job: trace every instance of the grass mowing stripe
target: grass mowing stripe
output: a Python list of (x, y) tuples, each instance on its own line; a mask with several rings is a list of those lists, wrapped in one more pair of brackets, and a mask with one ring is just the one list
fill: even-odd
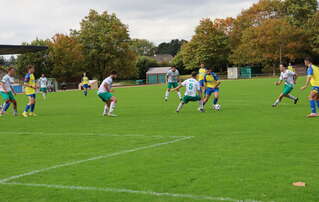
[(151, 191), (143, 191), (126, 189), (110, 188), (87, 187), (81, 186), (74, 186), (54, 185), (44, 184), (22, 183), (18, 183), (14, 182), (10, 183), (0, 182), (0, 184), (7, 185), (15, 185), (31, 187), (41, 187), (45, 188), (64, 189), (75, 190), (96, 191), (111, 192), (122, 193), (139, 194), (156, 196), (163, 197), (185, 198), (197, 200), (221, 201), (236, 202), (261, 202), (261, 201), (246, 199), (248, 200), (241, 200), (230, 198), (221, 197), (205, 196), (188, 194), (168, 193), (163, 193)]
[(0, 132), (0, 135), (6, 135), (10, 134), (15, 135), (34, 135), (53, 136), (93, 136), (112, 137), (140, 137), (159, 138), (191, 138), (194, 136), (169, 136), (151, 135), (143, 135), (127, 134), (123, 135), (115, 134), (109, 134), (91, 133), (54, 133), (36, 132)]
[(171, 141), (160, 143), (150, 145), (122, 151), (104, 155), (90, 158), (88, 159), (80, 160), (62, 164), (59, 164), (51, 167), (40, 169), (14, 176), (8, 177), (9, 178), (0, 179), (0, 183), (8, 182), (9, 181), (27, 176), (34, 175), (43, 172), (58, 168), (70, 166), (87, 162), (92, 161), (108, 158), (121, 155), (138, 151), (148, 149), (154, 148), (166, 145), (175, 143), (193, 138), (191, 137), (183, 137), (185, 138), (176, 139)]

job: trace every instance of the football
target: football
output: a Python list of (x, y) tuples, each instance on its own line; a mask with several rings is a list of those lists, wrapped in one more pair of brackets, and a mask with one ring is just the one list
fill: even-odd
[(219, 104), (217, 104), (213, 106), (213, 109), (219, 111), (221, 110), (221, 105)]

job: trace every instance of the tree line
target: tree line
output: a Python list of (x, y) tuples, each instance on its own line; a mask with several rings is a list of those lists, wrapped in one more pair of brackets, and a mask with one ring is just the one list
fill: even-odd
[(235, 18), (227, 17), (229, 18), (210, 20), (212, 19), (203, 19), (197, 27), (195, 33), (190, 42), (183, 45), (180, 51), (174, 59), (174, 63), (180, 68), (193, 69), (197, 68), (199, 63), (203, 63), (216, 69), (225, 70), (225, 67), (234, 65), (237, 66), (243, 66), (248, 65), (258, 67), (262, 67), (262, 72), (274, 72), (279, 63), (286, 63), (290, 62), (294, 63), (301, 62), (305, 56), (311, 56), (318, 59), (319, 53), (319, 17), (318, 4), (317, 0), (261, 0), (248, 9), (243, 11)]
[[(88, 72), (90, 77), (101, 80), (113, 70), (118, 71), (121, 79), (145, 79), (145, 74), (149, 67), (175, 65), (183, 72), (187, 72), (197, 68), (200, 63), (204, 63), (216, 70), (223, 71), (229, 66), (243, 66), (248, 65), (256, 67), (262, 67), (262, 72), (274, 72), (276, 66), (280, 63), (289, 62), (298, 63), (307, 55), (318, 59), (319, 53), (319, 13), (317, 0), (262, 0), (243, 11), (235, 18), (228, 17), (221, 19), (202, 19), (196, 28), (195, 33), (190, 41), (176, 39), (169, 42), (162, 43), (157, 46), (153, 43), (145, 39), (130, 39), (128, 27), (115, 15), (106, 12), (99, 13), (94, 10), (90, 10), (89, 14), (81, 21), (79, 30), (70, 30), (70, 34), (56, 34), (50, 39), (37, 39), (28, 44), (33, 45), (44, 45), (50, 48), (45, 51), (20, 55), (13, 62), (17, 68), (20, 75), (24, 75), (26, 64), (34, 64), (37, 69), (37, 76), (43, 73), (50, 77), (55, 77), (59, 81), (79, 81), (83, 72)], [(152, 56), (157, 54), (169, 54), (175, 57), (171, 64), (159, 64)]]

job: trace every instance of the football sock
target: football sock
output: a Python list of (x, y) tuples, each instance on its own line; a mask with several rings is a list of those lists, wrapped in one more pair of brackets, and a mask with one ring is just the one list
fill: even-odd
[(29, 111), (34, 112), (35, 106), (35, 104), (31, 104), (31, 108), (30, 106), (31, 110)]
[(4, 106), (3, 108), (3, 112), (6, 112), (10, 106), (11, 105), (10, 101), (7, 101)]
[(105, 104), (104, 109), (104, 114), (107, 114), (109, 110), (108, 106), (109, 105)]
[(295, 96), (289, 95), (287, 97), (292, 100), (296, 100), (297, 98)]
[(25, 111), (23, 112), (28, 112), (31, 106), (30, 105), (26, 105)]
[(317, 113), (316, 107), (316, 103), (315, 100), (310, 100), (310, 105), (312, 114), (313, 113)]
[(167, 91), (166, 90), (165, 99), (168, 99), (170, 93), (171, 92)]
[(109, 113), (111, 114), (115, 109), (116, 105), (116, 102), (111, 102)]
[(184, 104), (184, 102), (181, 102), (178, 107), (176, 111), (178, 111), (179, 112), (182, 108)]
[(203, 109), (204, 107), (203, 101), (199, 101), (199, 105), (200, 109)]
[(215, 98), (213, 102), (213, 103), (215, 106), (218, 102), (218, 98)]
[(181, 92), (177, 92), (179, 99), (183, 98), (182, 97)]
[(277, 99), (274, 104), (276, 106), (281, 102), (279, 101), (281, 100)]

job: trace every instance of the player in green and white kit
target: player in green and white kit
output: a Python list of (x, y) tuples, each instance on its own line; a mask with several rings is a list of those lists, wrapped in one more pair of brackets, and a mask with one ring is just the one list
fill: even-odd
[(0, 94), (3, 99), (5, 102), (2, 107), (0, 112), (0, 116), (4, 115), (10, 107), (11, 103), (13, 104), (14, 112), (14, 116), (16, 116), (18, 115), (17, 108), (17, 104), (16, 100), (14, 96), (16, 94), (12, 86), (13, 82), (14, 84), (14, 80), (13, 76), (15, 75), (15, 70), (12, 66), (8, 69), (8, 73), (0, 80)]
[(117, 72), (113, 71), (110, 76), (103, 80), (98, 90), (98, 95), (101, 100), (105, 103), (103, 115), (104, 116), (116, 117), (118, 115), (114, 115), (113, 112), (115, 109), (117, 101), (117, 99), (116, 97), (112, 95), (112, 88), (113, 78), (114, 80), (117, 76)]
[[(180, 79), (179, 78), (180, 74), (178, 70), (177, 70), (175, 66), (173, 66), (167, 73), (166, 77), (167, 79), (168, 88), (165, 94), (165, 101), (167, 101), (171, 90), (177, 88), (179, 84)], [(182, 96), (179, 90), (177, 90), (177, 93), (180, 100), (182, 99)]]
[(42, 92), (42, 95), (44, 99), (46, 99), (47, 89), (48, 84), (48, 80), (43, 73), (42, 75), (38, 81), (40, 88), (40, 92)]
[(203, 100), (201, 98), (201, 93), (202, 95), (200, 84), (196, 79), (197, 75), (196, 71), (192, 73), (192, 78), (190, 78), (184, 81), (181, 85), (174, 89), (172, 90), (177, 91), (183, 87), (186, 87), (186, 91), (185, 94), (177, 108), (176, 112), (180, 112), (183, 106), (188, 103), (192, 101), (193, 102), (198, 101), (199, 103), (199, 108), (200, 112), (204, 112)]
[(297, 103), (299, 99), (297, 97), (293, 96), (290, 94), (294, 88), (297, 79), (297, 75), (296, 73), (292, 71), (287, 69), (284, 65), (280, 65), (280, 69), (281, 73), (279, 80), (275, 84), (278, 86), (285, 82), (284, 88), (283, 91), (275, 102), (272, 106), (275, 107), (277, 107), (284, 97), (286, 97), (294, 101), (294, 104), (298, 104)]

